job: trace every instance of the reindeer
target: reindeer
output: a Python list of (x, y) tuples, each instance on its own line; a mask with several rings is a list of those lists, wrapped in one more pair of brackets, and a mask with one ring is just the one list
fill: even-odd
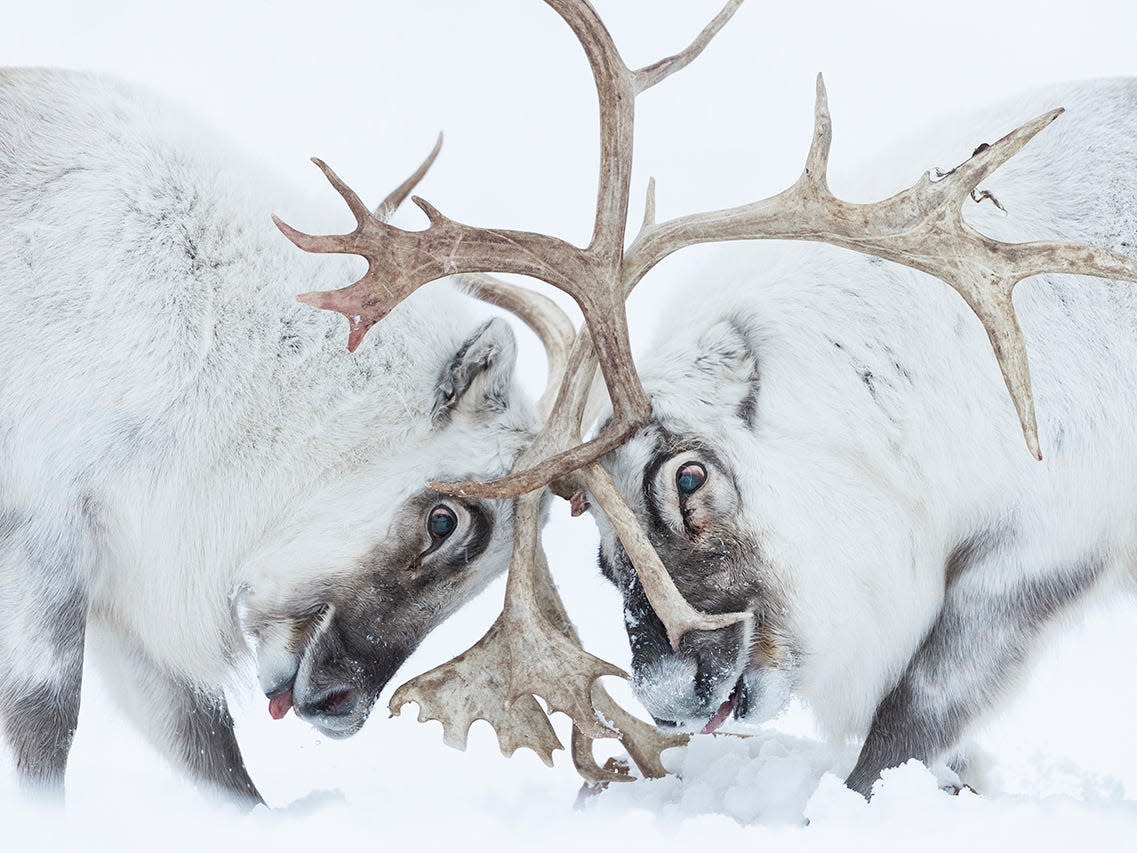
[[(597, 783), (628, 780), (618, 768), (597, 766), (590, 747), (597, 737), (618, 737), (645, 777), (665, 773), (660, 754), (686, 735), (649, 726), (614, 704), (596, 679), (623, 671), (583, 651), (552, 584), (538, 539), (543, 489), (571, 499), (576, 513), (592, 505), (602, 530), (601, 564), (624, 593), (635, 687), (661, 723), (690, 722), (712, 732), (731, 716), (761, 718), (776, 712), (792, 689), (815, 700), (833, 730), (869, 733), (849, 786), (867, 795), (880, 769), (913, 757), (930, 759), (951, 750), (969, 722), (992, 702), (1048, 624), (1091, 590), (1121, 576), (1132, 551), (1133, 490), (1094, 487), (1131, 456), (1122, 424), (1132, 410), (1132, 303), (1137, 261), (1117, 249), (1132, 245), (1133, 83), (1115, 83), (1062, 90), (1081, 118), (1003, 172), (1007, 181), (979, 187), (1062, 114), (1054, 108), (1015, 128), (1005, 113), (982, 125), (1006, 135), (973, 139), (960, 166), (927, 171), (916, 183), (876, 203), (855, 204), (834, 196), (826, 179), (832, 127), (823, 80), (817, 79), (814, 133), (801, 177), (782, 193), (744, 205), (656, 222), (654, 181), (650, 183), (639, 235), (626, 246), (636, 96), (694, 61), (739, 6), (732, 0), (686, 50), (636, 71), (627, 65), (587, 0), (545, 0), (576, 35), (590, 64), (600, 104), (600, 178), (592, 241), (583, 249), (548, 235), (459, 224), (419, 198), (429, 227), (413, 232), (384, 223), (326, 164), (318, 163), (357, 219), (349, 235), (313, 236), (277, 223), (306, 252), (361, 254), (369, 271), (351, 286), (305, 298), (365, 331), (423, 284), (448, 274), (505, 272), (537, 277), (575, 298), (585, 322), (574, 336), (549, 327), (543, 337), (564, 373), (539, 433), (503, 478), (432, 484), (440, 493), (515, 501), (514, 542), (502, 615), (475, 647), (394, 691), (391, 712), (415, 701), (421, 719), (440, 719), (446, 742), (461, 747), (474, 719), (490, 721), (506, 754), (526, 745), (549, 762), (560, 744), (535, 696), (573, 719), (572, 756), (579, 773)], [(745, 259), (706, 308), (680, 307), (680, 331), (645, 362), (646, 391), (630, 356), (624, 299), (658, 262), (687, 245), (742, 240), (807, 241), (856, 252), (838, 260), (832, 249), (795, 252), (771, 270)], [(1016, 283), (1042, 275), (1020, 300), (1032, 338), (1055, 336), (1038, 350), (1045, 417), (1040, 434), (1024, 340), (1011, 297)], [(590, 389), (599, 366), (610, 405), (592, 439), (580, 437), (603, 395)], [(1030, 457), (1023, 453), (994, 369), (998, 365)], [(1119, 248), (1054, 241), (1052, 230)], [(1053, 276), (1105, 278), (1096, 289)], [(978, 330), (986, 331), (996, 362), (985, 356)], [(994, 220), (984, 201), (1011, 214)]]
[[(111, 687), (148, 738), (203, 786), (251, 805), (261, 801), (236, 742), (223, 688), (251, 657), (274, 719), (292, 710), (330, 737), (348, 737), (362, 726), (380, 690), (424, 635), (507, 566), (513, 521), (511, 504), (446, 496), (422, 485), (427, 479), (502, 474), (532, 437), (536, 414), (512, 381), (516, 343), (500, 317), (478, 325), (459, 294), (435, 290), (407, 301), (385, 321), (382, 334), (348, 354), (338, 344), (338, 322), (295, 302), (295, 294), (349, 281), (351, 266), (319, 263), (298, 253), (273, 229), (268, 210), (305, 207), (318, 222), (325, 213), (154, 97), (106, 78), (59, 71), (0, 70), (0, 288), (0, 663), (0, 724), (25, 788), (59, 793), (79, 708), (85, 642), (112, 672)], [(430, 167), (432, 156), (379, 207), (379, 217), (393, 210)]]
[[(1106, 590), (1133, 585), (1137, 490), (1128, 483), (1137, 455), (1128, 425), (1136, 412), (1137, 292), (1123, 284), (1094, 285), (1064, 276), (1042, 276), (1018, 294), (1017, 309), (1029, 342), (1046, 459), (1040, 463), (1022, 453), (999, 377), (963, 302), (916, 271), (814, 246), (748, 247), (698, 273), (698, 299), (689, 292), (638, 367), (652, 405), (652, 421), (604, 461), (686, 599), (705, 611), (752, 613), (744, 627), (691, 634), (673, 651), (611, 525), (602, 520), (602, 571), (623, 593), (636, 693), (657, 721), (714, 731), (730, 717), (760, 722), (778, 712), (793, 692), (805, 700), (829, 734), (865, 743), (847, 785), (867, 796), (881, 771), (908, 760), (947, 761), (974, 784), (965, 741), (985, 714), (1005, 699), (1055, 626)], [(985, 184), (984, 202), (967, 210), (968, 227), (1003, 240), (1043, 240), (1059, 234), (1124, 250), (1137, 244), (1137, 184), (1127, 166), (1137, 154), (1137, 80), (1114, 80), (1051, 88), (941, 129), (913, 149), (939, 163), (1047, 104), (1064, 103), (1069, 115)]]

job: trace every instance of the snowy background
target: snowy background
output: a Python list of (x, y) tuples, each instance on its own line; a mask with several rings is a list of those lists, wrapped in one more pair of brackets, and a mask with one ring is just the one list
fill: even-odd
[[(1137, 845), (1137, 742), (1134, 736), (1133, 603), (1119, 601), (1074, 627), (1046, 656), (1019, 699), (988, 725), (982, 740), (994, 768), (981, 797), (941, 795), (932, 773), (915, 764), (890, 772), (871, 806), (839, 786), (856, 747), (820, 743), (800, 707), (749, 740), (706, 737), (668, 759), (683, 777), (621, 787), (574, 811), (578, 780), (563, 752), (551, 771), (526, 751), (506, 761), (486, 724), (476, 725), (466, 755), (443, 747), (438, 724), (418, 725), (412, 708), (393, 721), (379, 708), (361, 734), (346, 742), (327, 741), (293, 717), (273, 724), (255, 687), (232, 697), (239, 735), (254, 778), (273, 808), (244, 816), (214, 810), (145, 746), (101, 692), (98, 672), (88, 672), (70, 772), (68, 815), (39, 813), (0, 787), (3, 849), (358, 849), (426, 849), (610, 848), (885, 849), (1120, 849)], [(378, 199), (421, 159), (441, 128), (448, 141), (421, 193), (459, 220), (546, 231), (583, 244), (590, 231), (597, 154), (594, 93), (584, 57), (560, 20), (538, 0), (418, 0), (183, 3), (1, 0), (0, 65), (55, 65), (104, 71), (147, 85), (182, 103), (290, 179), (319, 190), (322, 179), (306, 159), (317, 152), (366, 195)], [(1137, 6), (1126, 2), (848, 2), (772, 3), (749, 0), (700, 61), (640, 99), (634, 191), (638, 199), (649, 175), (658, 177), (660, 217), (734, 204), (779, 190), (797, 176), (809, 137), (814, 72), (825, 71), (836, 128), (830, 180), (838, 194), (859, 160), (939, 117), (1051, 81), (1137, 72)], [(625, 666), (629, 657), (616, 595), (597, 575), (592, 525), (559, 509), (545, 536), (558, 579), (590, 649)], [(717, 10), (719, 0), (600, 0), (596, 3), (633, 68), (681, 48)], [(500, 582), (425, 642), (394, 683), (467, 648), (496, 615), (503, 588)], [(697, 253), (665, 263), (633, 298), (637, 338), (644, 340), (668, 288), (699, 263)], [(544, 367), (535, 341), (522, 331), (522, 373), (536, 390)]]

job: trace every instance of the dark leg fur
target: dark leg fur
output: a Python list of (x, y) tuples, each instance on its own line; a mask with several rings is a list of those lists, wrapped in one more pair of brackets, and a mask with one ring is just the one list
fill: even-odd
[(845, 783), (867, 797), (881, 772), (915, 757), (925, 763), (937, 760), (956, 744), (970, 722), (993, 705), (1010, 679), (1017, 673), (1041, 630), (1061, 609), (1085, 593), (1102, 570), (1101, 560), (1090, 559), (1021, 581), (1008, 588), (991, 589), (991, 578), (1023, 575), (1007, 570), (1016, 568), (1002, 549), (1009, 543), (993, 535), (975, 538), (957, 550), (948, 566), (948, 589), (939, 617), (908, 666), (898, 685), (881, 701), (856, 766)]
[(109, 676), (107, 685), (128, 715), (152, 744), (174, 764), (188, 774), (204, 792), (234, 802), (243, 808), (251, 808), (263, 802), (245, 767), (225, 700), (221, 693), (204, 692), (153, 661), (140, 644), (116, 631), (95, 633), (95, 649)]
[(50, 682), (4, 683), (0, 689), (0, 719), (5, 737), (14, 755), (21, 785), (27, 792), (62, 799), (66, 765), (79, 714), (86, 612), (86, 599), (77, 593), (63, 603), (54, 615), (56, 621), (51, 639), (55, 648), (55, 671)]
[(250, 808), (264, 802), (248, 774), (234, 732), (233, 723), (224, 698), (212, 699), (184, 686), (175, 686), (184, 693), (184, 701), (173, 723), (172, 744), (182, 764), (196, 780)]

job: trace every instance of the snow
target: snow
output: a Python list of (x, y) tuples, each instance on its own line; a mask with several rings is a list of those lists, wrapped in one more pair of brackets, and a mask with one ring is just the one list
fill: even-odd
[[(869, 804), (839, 784), (855, 759), (856, 745), (823, 743), (800, 707), (746, 738), (707, 735), (665, 757), (676, 777), (615, 787), (574, 810), (579, 782), (562, 752), (550, 771), (529, 751), (503, 759), (486, 724), (475, 725), (466, 754), (443, 747), (438, 723), (419, 725), (410, 711), (389, 721), (380, 706), (359, 736), (330, 742), (293, 717), (273, 722), (252, 683), (231, 698), (246, 759), (271, 808), (243, 816), (209, 805), (138, 736), (102, 691), (98, 671), (88, 672), (70, 773), (67, 815), (35, 808), (0, 787), (3, 849), (75, 850), (380, 848), (541, 849), (832, 849), (1123, 849), (1137, 840), (1137, 744), (1132, 736), (1134, 604), (1120, 601), (1069, 630), (1048, 652), (1018, 699), (985, 725), (981, 739), (989, 764), (980, 795), (943, 793), (947, 772), (910, 763), (886, 773)], [(367, 196), (379, 198), (424, 156), (441, 127), (448, 141), (421, 193), (449, 216), (466, 221), (543, 230), (585, 243), (590, 229), (596, 155), (593, 91), (582, 55), (556, 17), (537, 0), (300, 3), (296, 0), (159, 4), (133, 0), (42, 0), (4, 4), (0, 18), (0, 63), (98, 68), (145, 84), (182, 102), (291, 179), (319, 188), (322, 179), (306, 158), (318, 153)], [(652, 174), (658, 178), (660, 216), (732, 204), (780, 189), (798, 174), (810, 130), (814, 72), (825, 70), (835, 122), (832, 182), (838, 193), (856, 161), (937, 116), (1051, 81), (1132, 72), (1137, 7), (1119, 1), (1000, 3), (960, 0), (945, 8), (882, 0), (773, 4), (750, 0), (700, 61), (643, 98), (638, 120), (636, 198)], [(616, 594), (597, 575), (594, 530), (558, 506), (545, 536), (555, 573), (589, 648), (623, 666), (629, 657)], [(644, 64), (684, 44), (718, 9), (718, 0), (597, 1), (631, 64)], [(388, 689), (472, 644), (495, 616), (504, 589), (500, 582), (427, 640)], [(697, 252), (664, 264), (632, 299), (637, 337), (644, 338), (669, 287), (699, 262)], [(545, 368), (532, 336), (520, 331), (522, 378), (537, 391)], [(418, 210), (401, 212), (402, 224), (421, 224)], [(630, 703), (628, 687), (616, 681), (610, 689)]]

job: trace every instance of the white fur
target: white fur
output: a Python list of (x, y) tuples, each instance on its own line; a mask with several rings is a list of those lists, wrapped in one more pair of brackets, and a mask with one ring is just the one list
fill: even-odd
[[(788, 626), (802, 647), (793, 672), (795, 686), (834, 733), (863, 735), (882, 696), (895, 681), (937, 615), (944, 593), (944, 561), (951, 549), (974, 531), (1009, 522), (1025, 535), (1005, 569), (975, 582), (1007, 590), (1027, 577), (1100, 554), (1108, 577), (1131, 578), (1137, 546), (1137, 434), (1132, 426), (1137, 400), (1137, 285), (1055, 276), (1026, 281), (1014, 296), (1029, 351), (1045, 462), (1031, 458), (983, 329), (959, 297), (945, 285), (923, 274), (838, 249), (808, 244), (750, 243), (717, 249), (713, 262), (702, 262), (639, 366), (659, 420), (712, 438), (740, 482), (746, 525), (762, 547), (788, 602)], [(1056, 105), (1069, 111), (984, 184), (1010, 212), (1005, 216), (989, 203), (966, 205), (966, 219), (983, 233), (1005, 240), (1055, 239), (1090, 242), (1137, 254), (1137, 81), (1117, 80), (1064, 85), (952, 122), (857, 174), (854, 200), (881, 198), (913, 183), (927, 168), (956, 166), (976, 148)], [(716, 396), (732, 396), (693, 367), (710, 329), (734, 316), (750, 329), (761, 375), (755, 429), (749, 430)], [(639, 492), (636, 442), (625, 450), (628, 495)], [(856, 360), (872, 372), (878, 403), (858, 374)], [(838, 179), (837, 193), (851, 195)]]
[[(314, 200), (288, 190), (152, 96), (104, 78), (56, 71), (4, 70), (0, 72), (0, 404), (0, 508), (31, 519), (31, 540), (78, 536), (98, 552), (96, 558), (79, 561), (95, 622), (138, 643), (157, 666), (193, 683), (217, 687), (245, 646), (231, 600), (240, 590), (244, 606), (276, 607), (304, 583), (350, 572), (387, 532), (397, 506), (429, 480), (506, 471), (532, 415), (524, 404), (484, 423), (455, 417), (445, 428), (432, 426), (430, 415), (438, 374), (475, 327), (462, 298), (442, 284), (431, 285), (392, 312), (352, 355), (346, 351), (346, 321), (295, 302), (297, 293), (341, 287), (359, 276), (360, 259), (305, 254), (288, 243), (269, 221), (273, 211), (309, 231), (343, 232), (350, 224), (330, 189)], [(6, 557), (0, 565), (0, 650), (20, 649), (19, 666), (47, 675), (51, 662), (35, 656), (34, 627), (48, 621), (20, 599), (28, 563)]]

